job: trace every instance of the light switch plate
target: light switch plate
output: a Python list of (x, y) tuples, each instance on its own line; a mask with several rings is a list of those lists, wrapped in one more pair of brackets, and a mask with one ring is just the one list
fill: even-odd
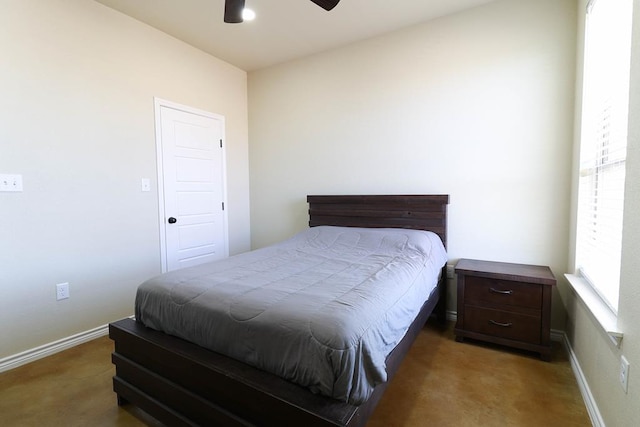
[(141, 190), (144, 192), (149, 192), (150, 190), (150, 179), (148, 178), (142, 178), (141, 181)]
[(22, 192), (23, 190), (22, 175), (18, 174), (0, 174), (0, 191), (5, 192)]

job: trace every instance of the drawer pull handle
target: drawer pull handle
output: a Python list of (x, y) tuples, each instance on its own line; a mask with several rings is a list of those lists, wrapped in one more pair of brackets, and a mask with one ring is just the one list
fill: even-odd
[(514, 324), (510, 322), (508, 323), (503, 323), (497, 322), (493, 320), (489, 320), (489, 323), (497, 326), (504, 327), (510, 327)]
[(510, 295), (514, 292), (511, 290), (498, 290), (494, 288), (490, 288), (490, 292), (505, 295)]

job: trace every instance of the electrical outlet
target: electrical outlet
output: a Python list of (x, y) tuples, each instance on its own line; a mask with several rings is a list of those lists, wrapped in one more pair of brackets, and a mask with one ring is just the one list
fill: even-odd
[(61, 300), (69, 298), (70, 294), (69, 293), (69, 283), (61, 283), (56, 285), (56, 296), (57, 300)]
[(626, 394), (628, 390), (628, 389), (629, 367), (630, 369), (629, 363), (625, 357), (621, 355), (620, 376), (620, 382), (622, 387), (625, 392)]
[(454, 265), (447, 264), (446, 269), (447, 279), (454, 279), (455, 270), (454, 269)]

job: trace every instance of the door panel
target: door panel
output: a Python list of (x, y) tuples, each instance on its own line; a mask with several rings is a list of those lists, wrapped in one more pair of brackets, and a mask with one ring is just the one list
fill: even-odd
[[(224, 123), (222, 118), (182, 110), (172, 107), (160, 105), (160, 141), (161, 147), (164, 212), (164, 240), (166, 263), (166, 271), (177, 269), (215, 260), (228, 256), (226, 221), (223, 205), (225, 195), (224, 186), (224, 158), (221, 143), (223, 137)], [(167, 222), (170, 217), (176, 218), (175, 224)]]
[(216, 205), (215, 195), (209, 192), (182, 192), (177, 195), (178, 205), (178, 214), (183, 216), (191, 214), (199, 215), (212, 214)]

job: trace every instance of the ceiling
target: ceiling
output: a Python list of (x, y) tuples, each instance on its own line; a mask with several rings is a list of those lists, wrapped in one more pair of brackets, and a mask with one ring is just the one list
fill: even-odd
[(492, 1), (488, 0), (343, 0), (329, 13), (308, 0), (246, 0), (246, 6), (254, 10), (257, 16), (254, 21), (237, 24), (227, 24), (223, 22), (224, 0), (95, 0), (160, 30), (233, 65), (247, 71), (251, 71), (372, 37)]

